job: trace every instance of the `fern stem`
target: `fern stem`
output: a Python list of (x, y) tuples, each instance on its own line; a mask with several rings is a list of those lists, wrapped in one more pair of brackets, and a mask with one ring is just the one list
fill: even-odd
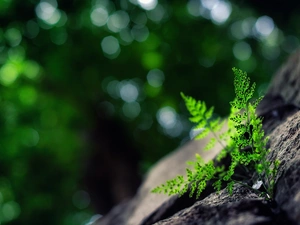
[(215, 132), (216, 131), (212, 131), (214, 130), (209, 126), (209, 128), (213, 135), (222, 147), (222, 149), (224, 149), (228, 146), (225, 146), (222, 142), (222, 141), (219, 137)]

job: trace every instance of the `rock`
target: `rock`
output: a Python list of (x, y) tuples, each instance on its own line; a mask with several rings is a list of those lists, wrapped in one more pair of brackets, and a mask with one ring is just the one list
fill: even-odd
[(292, 160), (291, 165), (286, 171), (285, 173), (278, 182), (277, 186), (277, 190), (275, 198), (275, 200), (290, 221), (294, 221), (294, 224), (300, 224), (300, 183), (299, 174), (300, 163), (299, 159), (297, 160)]
[(231, 196), (227, 191), (223, 190), (219, 193), (213, 193), (203, 200), (197, 202), (192, 206), (179, 212), (167, 219), (154, 223), (157, 225), (179, 225), (183, 224), (187, 225), (198, 224), (209, 225), (240, 224), (246, 225), (263, 224), (270, 224), (272, 221), (272, 212), (267, 202), (264, 202), (263, 199), (249, 189), (239, 185), (236, 185)]
[[(174, 178), (177, 174), (185, 174), (186, 166), (186, 162), (195, 159), (195, 154), (198, 153), (203, 157), (204, 161), (207, 161), (214, 158), (223, 147), (218, 143), (213, 149), (204, 152), (203, 148), (213, 136), (212, 133), (205, 138), (200, 141), (191, 141), (168, 155), (155, 164), (145, 178), (136, 195), (130, 201), (119, 206), (117, 206), (106, 215), (96, 222), (97, 225), (134, 225), (139, 224), (148, 216), (159, 208), (162, 209), (161, 205), (165, 202), (165, 205), (180, 205), (180, 207), (175, 207), (175, 211), (191, 205), (196, 201), (188, 197), (179, 199), (175, 196), (171, 197), (164, 195), (150, 193), (153, 188), (165, 182), (166, 180)], [(174, 204), (174, 202), (178, 202), (180, 204)], [(169, 209), (171, 207), (165, 207)]]
[[(281, 161), (278, 171), (275, 188), (275, 203), (268, 204), (254, 192), (243, 186), (236, 186), (231, 197), (224, 188), (219, 194), (213, 193), (189, 207), (178, 212), (172, 216), (166, 219), (149, 217), (141, 225), (156, 224), (172, 225), (181, 224), (234, 224), (238, 225), (251, 224), (292, 224), (299, 225), (300, 223), (300, 130), (300, 111), (291, 116), (271, 133), (270, 138), (270, 144), (271, 152), (269, 157), (271, 161), (277, 159)], [(162, 208), (167, 207), (162, 204)], [(169, 209), (172, 206), (168, 205)]]
[(289, 219), (295, 222), (295, 224), (300, 224), (300, 150), (300, 111), (292, 116), (289, 117), (286, 122), (281, 125), (275, 129), (271, 136), (270, 147), (274, 152), (271, 156), (271, 160), (275, 160), (273, 159), (276, 158), (281, 161), (278, 171), (277, 179), (278, 181), (276, 186), (275, 195), (275, 200), (280, 207), (282, 211), (284, 211)]
[(266, 95), (258, 109), (258, 114), (264, 116), (263, 122), (266, 134), (270, 135), (269, 147), (271, 151), (268, 157), (272, 160), (279, 159), (280, 163), (275, 181), (274, 202), (267, 202), (250, 189), (239, 185), (235, 185), (233, 194), (229, 195), (224, 188), (220, 193), (216, 193), (210, 188), (197, 199), (189, 198), (186, 194), (180, 198), (176, 196), (168, 197), (163, 195), (151, 194), (150, 190), (165, 181), (174, 177), (179, 174), (184, 174), (186, 166), (185, 162), (194, 158), (194, 153), (199, 153), (206, 161), (214, 158), (221, 148), (219, 145), (210, 152), (204, 152), (200, 149), (207, 143), (210, 137), (197, 142), (193, 141), (167, 156), (155, 165), (148, 174), (135, 197), (125, 204), (117, 207), (97, 222), (96, 225), (119, 225), (178, 224), (222, 224), (239, 225), (285, 224), (300, 225), (300, 119), (299, 104), (300, 72), (300, 51), (287, 62), (274, 78)]

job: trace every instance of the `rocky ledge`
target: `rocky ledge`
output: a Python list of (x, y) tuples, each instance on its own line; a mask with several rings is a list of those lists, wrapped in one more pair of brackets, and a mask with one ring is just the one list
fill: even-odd
[(199, 153), (205, 160), (213, 159), (222, 147), (217, 145), (211, 152), (203, 152), (202, 149), (210, 139), (210, 137), (197, 142), (192, 141), (167, 156), (154, 166), (146, 177), (138, 192), (134, 198), (112, 209), (109, 213), (94, 223), (97, 225), (119, 225), (178, 224), (195, 225), (199, 224), (208, 225), (248, 225), (279, 224), (300, 225), (300, 105), (300, 53), (298, 52), (291, 57), (275, 76), (265, 97), (258, 107), (258, 114), (264, 117), (264, 129), (270, 137), (269, 146), (270, 150), (269, 159), (273, 160), (278, 159), (280, 162), (274, 190), (274, 201), (268, 202), (250, 189), (239, 185), (234, 186), (233, 194), (231, 195), (224, 189), (217, 193), (211, 188), (202, 193), (200, 199), (189, 198), (187, 194), (179, 198), (177, 196), (169, 197), (163, 195), (151, 194), (150, 190), (165, 181), (174, 177), (179, 174), (184, 174), (186, 166), (185, 162), (194, 159), (195, 153)]

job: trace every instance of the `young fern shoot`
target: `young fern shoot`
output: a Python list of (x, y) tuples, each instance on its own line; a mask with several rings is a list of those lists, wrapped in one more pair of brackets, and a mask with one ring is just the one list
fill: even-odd
[[(263, 96), (253, 101), (252, 100), (255, 90), (256, 83), (250, 84), (250, 79), (245, 72), (235, 68), (233, 68), (234, 75), (235, 73), (234, 84), (236, 97), (231, 103), (232, 112), (229, 117), (229, 128), (231, 135), (231, 140), (232, 140), (230, 148), (231, 164), (227, 173), (222, 180), (234, 182), (238, 182), (232, 178), (235, 172), (235, 168), (239, 165), (243, 166), (248, 170), (255, 172), (258, 176), (258, 181), (262, 182), (266, 196), (268, 199), (272, 198), (274, 182), (275, 177), (279, 162), (270, 163), (267, 158), (269, 151), (266, 147), (268, 141), (268, 137), (265, 137), (262, 127), (262, 119), (257, 116), (255, 112), (258, 104), (262, 100)], [(254, 188), (257, 181), (253, 180), (253, 176), (252, 175), (250, 183)], [(245, 147), (250, 147), (250, 150), (245, 151)], [(249, 182), (244, 182), (247, 186)]]
[[(192, 170), (188, 168), (186, 169), (187, 179), (180, 175), (153, 189), (152, 192), (155, 193), (162, 193), (170, 195), (177, 194), (182, 195), (187, 192), (190, 185), (190, 192), (189, 194), (191, 198), (196, 192), (196, 197), (198, 198), (203, 190), (206, 188), (207, 181), (212, 180), (216, 172), (221, 169), (215, 167), (213, 161), (206, 162), (205, 164), (200, 155), (196, 154), (196, 162), (189, 162), (189, 165), (192, 166)], [(198, 135), (196, 135), (195, 139), (203, 139), (211, 132), (216, 133), (214, 132), (219, 131), (224, 123), (222, 121), (220, 124), (220, 118), (212, 118), (214, 108), (212, 107), (208, 109), (205, 102), (201, 101), (196, 101), (193, 97), (185, 96), (182, 92), (181, 95), (185, 102), (187, 108), (191, 115), (190, 120), (191, 122), (196, 123), (195, 129), (203, 129)], [(218, 136), (216, 134), (214, 139), (213, 137), (205, 148), (207, 150), (213, 148), (217, 141)]]
[(220, 138), (219, 137), (216, 133), (216, 132), (220, 131), (224, 124), (225, 120), (221, 121), (220, 117), (213, 118), (214, 107), (207, 109), (206, 103), (203, 101), (197, 101), (193, 98), (188, 96), (185, 96), (181, 91), (181, 95), (185, 102), (187, 109), (191, 115), (192, 116), (188, 119), (192, 122), (196, 124), (195, 128), (194, 129), (196, 130), (201, 129), (201, 133), (200, 131), (195, 137), (196, 141), (197, 140), (205, 138), (211, 131), (214, 135), (214, 138), (211, 138), (209, 142), (205, 147), (204, 150), (209, 150), (213, 148), (217, 142), (217, 141), (221, 142)]
[[(205, 102), (196, 100), (181, 93), (181, 95), (185, 102), (187, 108), (191, 115), (190, 121), (196, 124), (195, 129), (203, 129), (194, 139), (202, 139), (212, 132), (214, 136), (204, 148), (206, 150), (213, 148), (218, 141), (223, 148), (217, 157), (218, 164), (211, 160), (205, 163), (200, 155), (196, 154), (196, 160), (188, 163), (193, 169), (186, 168), (186, 178), (180, 175), (153, 189), (152, 193), (164, 193), (170, 195), (179, 194), (180, 196), (189, 191), (190, 198), (195, 194), (197, 199), (207, 186), (208, 181), (213, 181), (212, 185), (217, 191), (221, 190), (223, 184), (225, 184), (229, 193), (232, 193), (234, 183), (240, 183), (257, 191), (260, 187), (256, 187), (258, 182), (263, 184), (263, 190), (262, 194), (268, 199), (272, 199), (273, 193), (274, 181), (279, 163), (277, 160), (273, 163), (267, 160), (267, 156), (269, 151), (266, 147), (269, 138), (265, 136), (262, 127), (262, 119), (257, 116), (255, 112), (257, 106), (263, 97), (257, 99), (252, 101), (255, 90), (255, 83), (250, 84), (250, 79), (245, 72), (235, 68), (233, 68), (234, 77), (235, 99), (230, 103), (231, 107), (231, 112), (229, 116), (228, 125), (228, 131), (219, 133), (225, 121), (218, 118), (213, 117), (213, 107), (207, 109)], [(242, 180), (238, 179), (236, 167), (243, 167), (245, 171), (250, 171), (249, 176)], [(220, 165), (221, 160), (226, 157), (229, 157), (230, 165)]]

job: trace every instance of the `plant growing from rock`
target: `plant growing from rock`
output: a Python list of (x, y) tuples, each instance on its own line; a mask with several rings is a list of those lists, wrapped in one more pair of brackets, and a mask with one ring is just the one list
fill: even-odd
[(235, 99), (230, 103), (231, 107), (231, 112), (227, 121), (228, 125), (228, 130), (222, 133), (220, 131), (226, 121), (213, 115), (214, 107), (208, 109), (205, 102), (196, 100), (181, 93), (187, 108), (191, 115), (190, 121), (196, 124), (195, 129), (201, 129), (201, 131), (194, 139), (201, 139), (207, 136), (210, 131), (214, 136), (204, 148), (206, 150), (213, 148), (218, 141), (222, 145), (222, 149), (215, 161), (211, 160), (205, 163), (200, 155), (196, 154), (196, 160), (188, 163), (190, 167), (186, 169), (186, 177), (180, 175), (153, 189), (152, 193), (164, 193), (170, 195), (178, 194), (180, 196), (189, 191), (190, 198), (194, 195), (198, 198), (207, 186), (208, 181), (211, 181), (213, 186), (216, 191), (220, 191), (222, 187), (226, 187), (231, 195), (234, 183), (240, 183), (260, 193), (268, 200), (273, 198), (274, 181), (279, 163), (279, 161), (272, 162), (268, 161), (267, 156), (270, 150), (265, 147), (268, 141), (268, 137), (265, 137), (262, 127), (262, 119), (257, 116), (255, 112), (258, 104), (262, 100), (263, 96), (253, 101), (256, 83), (250, 83), (250, 79), (245, 72), (233, 67), (234, 79)]

